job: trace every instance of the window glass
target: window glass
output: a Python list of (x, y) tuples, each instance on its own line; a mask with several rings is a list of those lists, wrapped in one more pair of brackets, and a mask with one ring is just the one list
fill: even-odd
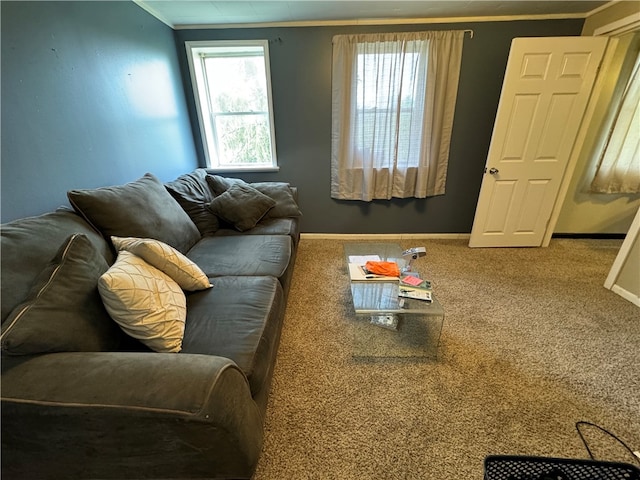
[(277, 168), (268, 58), (268, 43), (264, 41), (233, 42), (227, 41), (187, 42), (187, 47), (205, 153), (210, 168), (224, 170), (261, 170)]

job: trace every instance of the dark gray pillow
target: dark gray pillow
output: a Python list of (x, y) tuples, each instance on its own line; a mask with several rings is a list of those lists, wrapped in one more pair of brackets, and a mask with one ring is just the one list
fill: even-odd
[(265, 182), (247, 183), (240, 179), (223, 177), (208, 174), (206, 177), (206, 181), (214, 195), (220, 195), (226, 191), (230, 186), (240, 184), (249, 185), (264, 194), (273, 199), (276, 203), (274, 207), (268, 211), (264, 218), (276, 218), (297, 217), (302, 215), (295, 200), (289, 184), (282, 182)]
[(223, 193), (234, 184), (248, 184), (244, 180), (236, 178), (222, 177), (221, 176), (208, 174), (206, 177), (206, 181), (215, 196), (221, 195)]
[(109, 267), (104, 257), (84, 234), (72, 234), (61, 246), (54, 258), (38, 276), (26, 300), (12, 311), (2, 325), (1, 344), (3, 352), (12, 355), (22, 355), (68, 351), (106, 351), (116, 349), (122, 336), (118, 326), (110, 317), (104, 307), (97, 288), (99, 278)]
[(19, 219), (2, 225), (0, 229), (0, 299), (1, 319), (3, 323), (13, 309), (27, 297), (36, 278), (55, 256), (60, 245), (75, 233), (83, 233), (87, 236), (110, 264), (115, 258), (108, 242), (77, 213), (69, 209), (68, 211), (60, 210), (36, 216)]
[(249, 184), (257, 190), (273, 199), (276, 203), (274, 207), (268, 211), (264, 218), (279, 218), (298, 217), (302, 215), (295, 200), (289, 184), (282, 182), (258, 182)]
[(165, 242), (185, 254), (201, 237), (197, 227), (182, 208), (154, 175), (147, 173), (141, 178), (133, 182), (118, 186), (105, 187), (89, 190), (72, 190), (68, 192), (69, 201), (80, 214), (109, 240), (111, 236), (126, 237), (151, 238)]
[(197, 227), (202, 236), (206, 236), (213, 235), (220, 228), (218, 217), (210, 212), (205, 206), (215, 198), (205, 179), (207, 174), (205, 169), (198, 169), (193, 172), (182, 175), (175, 180), (165, 184), (166, 188), (186, 212)]
[(207, 207), (210, 211), (235, 227), (238, 231), (245, 231), (254, 227), (265, 215), (275, 205), (275, 201), (247, 184), (241, 183), (237, 183), (228, 188), (225, 192), (215, 198)]

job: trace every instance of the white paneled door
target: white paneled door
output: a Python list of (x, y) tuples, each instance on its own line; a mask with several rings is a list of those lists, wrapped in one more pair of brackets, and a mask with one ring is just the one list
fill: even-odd
[(558, 37), (554, 38), (518, 38), (513, 40), (508, 62), (469, 245), (473, 247), (494, 247), (541, 246), (591, 93), (608, 40), (602, 37)]

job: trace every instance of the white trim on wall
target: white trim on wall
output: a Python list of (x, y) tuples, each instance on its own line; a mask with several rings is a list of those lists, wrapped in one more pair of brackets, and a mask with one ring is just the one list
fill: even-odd
[(596, 36), (606, 35), (611, 36), (616, 36), (624, 34), (640, 28), (640, 12), (638, 12), (608, 24), (595, 29), (593, 35)]
[(470, 234), (412, 234), (408, 233), (400, 234), (343, 234), (321, 233), (301, 233), (301, 239), (318, 240), (372, 240), (376, 241), (397, 240), (419, 240), (452, 239), (456, 240), (458, 239), (468, 241)]
[(589, 12), (588, 11), (587, 17), (589, 17), (608, 9), (614, 5), (618, 0), (610, 0), (609, 2), (594, 9)]
[(155, 9), (142, 0), (132, 0), (134, 3), (144, 10), (166, 25), (175, 30), (175, 26), (167, 19)]
[(640, 307), (640, 292), (636, 293), (630, 291), (617, 283), (619, 277), (624, 268), (629, 268), (638, 270), (636, 265), (627, 266), (627, 259), (631, 256), (632, 248), (637, 240), (640, 240), (640, 209), (639, 209), (632, 223), (607, 277), (604, 284), (605, 288), (609, 289), (629, 301)]
[(271, 22), (259, 23), (215, 24), (178, 24), (171, 27), (177, 30), (200, 29), (256, 28), (291, 27), (320, 27), (374, 25), (432, 24), (478, 23), (487, 22), (500, 22), (511, 21), (584, 19), (593, 12), (586, 13), (531, 15), (493, 16), (463, 17), (417, 18), (362, 19), (348, 20), (310, 21)]
[(615, 293), (637, 306), (640, 307), (640, 297), (618, 285), (612, 285), (611, 291)]

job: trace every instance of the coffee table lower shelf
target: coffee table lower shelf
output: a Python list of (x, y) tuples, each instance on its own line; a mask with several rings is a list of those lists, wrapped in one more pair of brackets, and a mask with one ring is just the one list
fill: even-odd
[(444, 314), (438, 315), (410, 314), (380, 314), (366, 315), (360, 314), (353, 317), (350, 321), (350, 328), (352, 335), (352, 357), (396, 359), (400, 358), (437, 358), (440, 338), (444, 320)]

